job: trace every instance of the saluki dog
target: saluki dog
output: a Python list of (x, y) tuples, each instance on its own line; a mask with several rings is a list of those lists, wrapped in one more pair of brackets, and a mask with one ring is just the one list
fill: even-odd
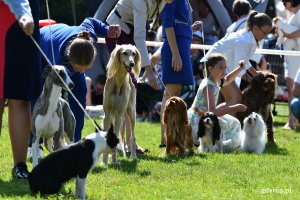
[[(136, 47), (132, 45), (117, 45), (113, 52), (112, 51), (111, 56), (107, 66), (107, 80), (104, 89), (104, 97), (103, 106), (105, 115), (104, 120), (104, 130), (108, 130), (111, 122), (115, 128), (115, 133), (118, 134), (123, 120), (123, 116), (127, 114), (130, 120), (131, 129), (132, 129), (130, 141), (131, 147), (131, 154), (130, 158), (136, 159), (136, 142), (135, 133), (136, 111), (136, 86), (135, 88), (136, 81), (135, 77), (138, 77), (140, 72), (141, 67), (140, 54)], [(114, 151), (112, 158), (112, 163), (117, 165), (117, 151)], [(103, 154), (103, 164), (108, 164), (108, 154)], [(123, 154), (125, 154), (124, 147), (124, 142), (123, 145)]]

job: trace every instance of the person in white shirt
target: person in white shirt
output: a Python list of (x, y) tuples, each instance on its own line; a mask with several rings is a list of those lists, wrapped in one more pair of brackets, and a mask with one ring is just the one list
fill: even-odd
[[(253, 10), (248, 17), (246, 29), (244, 30), (228, 34), (212, 46), (211, 48), (201, 61), (202, 62), (206, 61), (209, 56), (214, 53), (220, 53), (224, 55), (227, 61), (227, 65), (228, 67), (226, 71), (227, 73), (232, 72), (235, 66), (238, 66), (238, 61), (242, 60), (249, 61), (246, 64), (246, 69), (241, 72), (240, 75), (241, 76), (248, 72), (253, 76), (257, 75), (257, 71), (250, 65), (249, 59), (254, 55), (255, 50), (258, 46), (258, 42), (263, 39), (272, 29), (272, 22), (271, 18), (267, 15), (263, 13), (259, 13)], [(223, 87), (221, 91), (224, 97), (227, 104), (230, 105), (240, 103), (241, 99), (241, 92), (236, 83), (233, 82)], [(236, 113), (230, 113), (234, 115)]]
[(116, 41), (116, 39), (106, 38), (106, 44), (110, 53), (115, 48), (116, 44), (135, 44), (140, 53), (142, 65), (145, 69), (145, 76), (148, 78), (150, 86), (154, 88), (154, 89), (158, 89), (156, 78), (152, 70), (151, 66), (148, 52), (145, 40), (146, 36), (146, 26), (148, 22), (153, 21), (152, 26), (153, 29), (158, 28), (158, 23), (159, 15), (166, 3), (171, 0), (119, 0), (105, 21), (109, 24), (119, 24), (122, 30), (121, 35)]
[[(299, 29), (291, 33), (287, 33), (286, 31), (282, 30), (285, 38), (283, 44), (284, 50), (299, 51), (300, 47), (298, 46), (297, 41), (300, 37), (300, 1), (298, 0), (282, 0), (286, 10), (287, 10), (292, 14), (286, 24), (294, 27), (298, 27), (296, 28)], [(300, 67), (299, 61), (299, 57), (297, 56), (284, 56), (285, 61), (284, 63), (285, 71), (285, 75), (286, 81), (289, 100), (289, 103), (293, 97), (293, 93), (292, 90), (294, 83), (294, 79), (297, 72)], [(283, 129), (294, 129), (297, 123), (297, 119), (293, 116), (291, 112), (289, 112), (289, 118), (287, 122), (283, 127)]]

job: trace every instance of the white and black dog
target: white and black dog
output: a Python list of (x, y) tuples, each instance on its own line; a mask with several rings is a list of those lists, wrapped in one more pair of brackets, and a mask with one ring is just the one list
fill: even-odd
[(76, 191), (75, 196), (81, 199), (85, 199), (85, 187), (87, 174), (95, 167), (101, 153), (111, 153), (115, 148), (119, 142), (119, 140), (114, 132), (112, 124), (108, 132), (102, 131), (93, 133), (87, 136), (83, 140), (65, 147), (50, 154), (41, 161), (32, 171), (29, 175), (28, 178), (31, 191), (35, 194), (40, 193), (41, 195), (58, 193), (63, 183), (71, 179), (76, 177)]
[(222, 152), (223, 146), (221, 135), (221, 129), (218, 118), (214, 113), (210, 112), (206, 112), (200, 119), (198, 129), (197, 135), (200, 140), (200, 144), (199, 148), (200, 152), (213, 152), (218, 151)]
[(243, 125), (242, 135), (241, 152), (245, 152), (261, 154), (264, 151), (266, 143), (266, 126), (264, 120), (263, 120), (261, 115), (254, 112), (252, 112), (249, 116), (245, 118), (243, 122), (244, 126)]
[[(54, 65), (53, 67), (47, 66), (44, 71), (45, 81), (42, 93), (39, 98), (38, 98), (33, 110), (31, 119), (32, 123), (31, 126), (31, 130), (33, 135), (32, 146), (32, 157), (33, 167), (38, 164), (38, 155), (39, 141), (40, 137), (44, 138), (46, 148), (51, 152), (58, 149), (62, 148), (63, 144), (64, 144), (63, 139), (65, 137), (68, 143), (72, 142), (74, 136), (76, 121), (75, 123), (75, 118), (71, 110), (67, 101), (60, 97), (62, 92), (62, 88), (66, 88), (62, 81), (63, 80), (69, 88), (73, 88), (74, 84), (68, 75), (66, 70), (64, 66)], [(62, 80), (58, 77), (60, 76)]]

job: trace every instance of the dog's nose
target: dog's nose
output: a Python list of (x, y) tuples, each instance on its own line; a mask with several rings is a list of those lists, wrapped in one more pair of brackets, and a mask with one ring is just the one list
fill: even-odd
[(68, 85), (69, 89), (73, 89), (75, 87), (74, 83), (69, 83)]
[(252, 124), (252, 118), (249, 118), (248, 121), (249, 124)]
[(130, 67), (134, 67), (135, 63), (134, 65), (134, 62), (130, 62)]

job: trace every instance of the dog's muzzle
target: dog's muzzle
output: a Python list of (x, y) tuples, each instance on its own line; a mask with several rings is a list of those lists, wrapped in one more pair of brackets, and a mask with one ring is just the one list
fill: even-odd
[(134, 62), (130, 62), (128, 67), (125, 63), (123, 63), (125, 67), (127, 72), (129, 73), (133, 70), (132, 69), (135, 65), (135, 63)]

